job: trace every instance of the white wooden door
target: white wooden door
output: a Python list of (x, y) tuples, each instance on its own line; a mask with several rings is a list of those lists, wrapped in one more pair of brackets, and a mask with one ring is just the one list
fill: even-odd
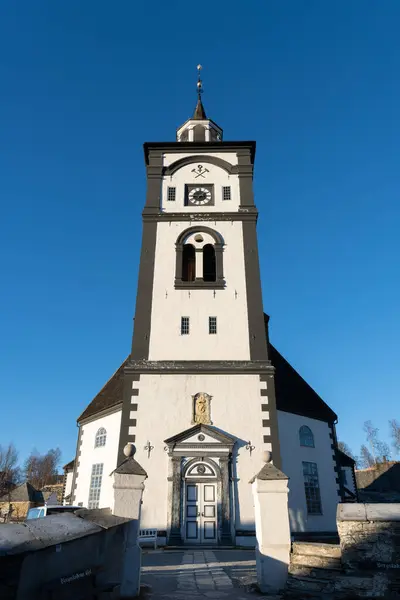
[(217, 542), (217, 512), (216, 483), (194, 483), (186, 482), (185, 505), (185, 541), (188, 543), (210, 544)]

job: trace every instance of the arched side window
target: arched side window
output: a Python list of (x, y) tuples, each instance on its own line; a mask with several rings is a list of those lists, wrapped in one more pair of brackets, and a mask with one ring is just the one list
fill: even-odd
[(215, 250), (213, 244), (206, 244), (203, 248), (203, 280), (206, 282), (212, 282), (216, 281), (216, 265)]
[(182, 281), (189, 282), (193, 282), (196, 276), (195, 269), (195, 247), (191, 244), (186, 244), (183, 246), (182, 259)]
[(106, 444), (107, 433), (105, 428), (99, 428), (96, 433), (95, 440), (95, 448), (105, 446)]
[(176, 242), (176, 257), (175, 288), (192, 289), (196, 288), (215, 289), (223, 289), (225, 285), (223, 270), (223, 253), (224, 243), (221, 235), (216, 231), (208, 227), (198, 226), (189, 228), (181, 233)]
[(309, 447), (315, 448), (314, 442), (314, 438), (313, 434), (311, 430), (308, 426), (301, 426), (299, 432), (300, 446)]

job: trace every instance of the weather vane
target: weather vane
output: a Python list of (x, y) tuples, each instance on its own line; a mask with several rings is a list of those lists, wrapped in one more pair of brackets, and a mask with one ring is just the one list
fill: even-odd
[(198, 64), (197, 67), (198, 73), (197, 90), (199, 97), (203, 92), (203, 87), (201, 77), (202, 64)]

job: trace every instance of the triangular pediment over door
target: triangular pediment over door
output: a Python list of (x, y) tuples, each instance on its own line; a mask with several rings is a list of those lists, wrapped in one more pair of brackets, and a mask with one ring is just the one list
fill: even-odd
[(164, 443), (168, 446), (168, 450), (176, 455), (184, 455), (205, 454), (226, 455), (231, 453), (236, 440), (236, 438), (219, 430), (213, 426), (201, 424), (200, 423), (165, 440)]

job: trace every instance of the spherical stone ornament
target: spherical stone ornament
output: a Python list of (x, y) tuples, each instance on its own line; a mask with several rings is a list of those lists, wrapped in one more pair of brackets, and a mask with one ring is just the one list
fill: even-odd
[(263, 451), (262, 456), (262, 458), (263, 462), (267, 463), (271, 462), (271, 460), (272, 456), (270, 451)]
[(127, 457), (132, 457), (134, 456), (136, 452), (136, 448), (134, 444), (132, 443), (127, 443), (124, 448), (123, 451), (124, 455)]

